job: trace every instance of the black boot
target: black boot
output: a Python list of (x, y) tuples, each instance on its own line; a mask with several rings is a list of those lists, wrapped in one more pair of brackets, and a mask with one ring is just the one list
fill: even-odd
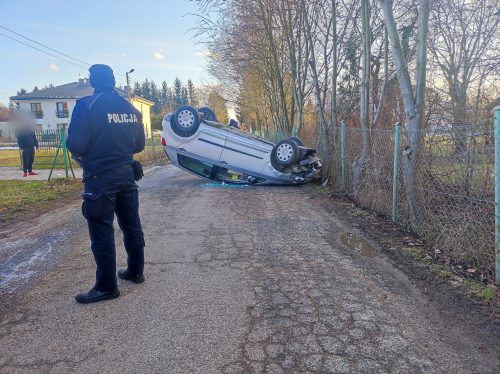
[(106, 300), (113, 299), (117, 298), (120, 294), (119, 290), (117, 289), (113, 291), (99, 291), (92, 289), (86, 293), (82, 293), (75, 296), (75, 300), (79, 303), (85, 304), (89, 303), (93, 303)]
[(129, 274), (129, 273), (128, 269), (123, 269), (118, 271), (118, 277), (122, 279), (130, 281), (137, 284), (143, 283), (145, 280), (145, 278), (143, 274), (133, 275)]

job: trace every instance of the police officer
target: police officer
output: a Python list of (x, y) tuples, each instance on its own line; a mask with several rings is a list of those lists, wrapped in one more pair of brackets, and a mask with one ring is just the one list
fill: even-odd
[(144, 150), (145, 138), (141, 113), (115, 91), (115, 80), (112, 69), (106, 65), (97, 64), (90, 67), (90, 82), (95, 94), (78, 100), (73, 112), (68, 132), (67, 146), (73, 157), (82, 165), (85, 188), (83, 194), (82, 212), (88, 223), (92, 251), (96, 264), (96, 284), (89, 292), (78, 294), (75, 298), (78, 303), (91, 303), (119, 297), (116, 274), (116, 256), (113, 223), (115, 213), (124, 238), (124, 244), (128, 257), (127, 268), (118, 272), (120, 278), (137, 283), (144, 282), (144, 241), (139, 214), (138, 189), (134, 179), (133, 163), (133, 154)]

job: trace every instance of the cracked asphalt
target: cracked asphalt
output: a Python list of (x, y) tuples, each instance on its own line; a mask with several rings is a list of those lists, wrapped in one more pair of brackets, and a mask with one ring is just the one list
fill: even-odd
[[(141, 212), (146, 240), (146, 283), (138, 285), (119, 280), (121, 298), (92, 305), (79, 305), (73, 299), (74, 294), (89, 289), (93, 283), (94, 266), (78, 203), (65, 207), (63, 216), (55, 212), (40, 217), (35, 230), (21, 224), (16, 236), (34, 240), (44, 233), (65, 229), (65, 236), (58, 241), (58, 260), (9, 296), (1, 295), (8, 304), (2, 311), (0, 326), (0, 373), (385, 373), (476, 373), (499, 372), (498, 347), (483, 346), (465, 317), (459, 320), (445, 318), (409, 277), (391, 265), (384, 256), (366, 257), (343, 246), (341, 236), (348, 232), (359, 236), (357, 229), (349, 226), (340, 213), (325, 209), (325, 198), (315, 194), (315, 186), (218, 188), (169, 165), (151, 173), (141, 183)], [(124, 251), (118, 239), (119, 268), (125, 265)], [(13, 240), (13, 229), (2, 237), (2, 241)]]

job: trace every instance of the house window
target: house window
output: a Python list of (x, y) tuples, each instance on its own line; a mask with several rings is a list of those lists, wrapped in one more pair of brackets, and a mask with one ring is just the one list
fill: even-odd
[(31, 110), (34, 114), (37, 119), (39, 119), (43, 118), (43, 113), (41, 103), (31, 103)]
[(56, 105), (57, 110), (56, 111), (57, 118), (68, 118), (69, 116), (69, 114), (67, 102), (57, 102)]

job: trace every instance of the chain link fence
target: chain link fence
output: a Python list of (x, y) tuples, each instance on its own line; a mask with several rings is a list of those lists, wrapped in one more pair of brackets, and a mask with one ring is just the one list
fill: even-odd
[[(482, 276), (491, 280), (494, 276), (494, 139), (492, 123), (477, 125), (434, 127), (420, 132), (422, 143), (416, 174), (416, 191), (420, 218), (417, 224), (410, 216), (403, 175), (409, 135), (405, 127), (401, 128), (401, 136), (395, 164), (395, 129), (374, 129), (364, 134), (360, 128), (340, 128), (335, 138), (333, 161), (328, 166), (335, 190), (344, 192), (362, 206), (390, 218), (395, 207), (397, 223), (431, 243), (435, 251), (448, 260), (465, 268), (476, 268)], [(362, 163), (363, 144), (372, 144), (364, 150), (368, 157)], [(363, 142), (363, 135), (370, 138), (369, 142)]]
[(164, 151), (164, 149), (161, 143), (161, 136), (154, 136), (154, 137), (146, 139), (145, 147), (143, 151), (133, 157), (146, 165), (161, 165), (167, 163), (167, 157)]

